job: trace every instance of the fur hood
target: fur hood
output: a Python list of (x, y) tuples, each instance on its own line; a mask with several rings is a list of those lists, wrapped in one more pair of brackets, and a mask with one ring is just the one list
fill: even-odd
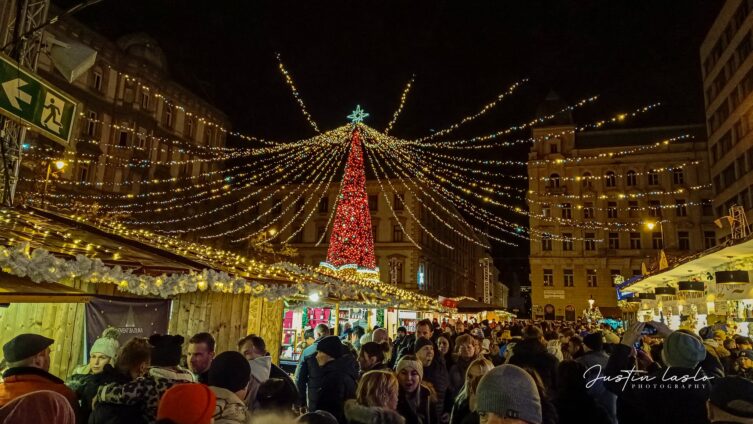
[(358, 404), (356, 400), (352, 399), (345, 402), (344, 412), (348, 423), (355, 424), (404, 424), (406, 420), (395, 411), (385, 408), (365, 406)]

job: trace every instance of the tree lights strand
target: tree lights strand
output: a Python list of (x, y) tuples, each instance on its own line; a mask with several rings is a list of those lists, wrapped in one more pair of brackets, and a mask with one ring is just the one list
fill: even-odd
[(448, 127), (439, 131), (437, 131), (430, 135), (414, 140), (415, 142), (420, 143), (424, 142), (449, 133), (455, 130), (464, 124), (478, 118), (496, 106), (501, 100), (510, 95), (521, 85), (527, 82), (527, 77), (521, 80), (516, 82), (506, 90), (500, 94), (492, 101), (483, 106), (477, 113), (462, 118), (459, 122), (455, 123)]
[(284, 75), (286, 84), (288, 85), (304, 116), (313, 129), (318, 133), (320, 132), (319, 128), (307, 110), (305, 105), (296, 87), (290, 74), (285, 67), (282, 61), (281, 56), (278, 52), (277, 55), (278, 65), (280, 72)]
[(402, 92), (399, 105), (397, 109), (393, 114), (392, 120), (388, 124), (384, 132), (385, 135), (389, 133), (393, 127), (397, 120), (404, 107), (408, 95), (414, 82), (415, 78), (415, 74), (413, 74)]

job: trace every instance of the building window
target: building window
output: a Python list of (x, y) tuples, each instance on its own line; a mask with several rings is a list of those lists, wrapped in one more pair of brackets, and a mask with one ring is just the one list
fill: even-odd
[(608, 248), (611, 249), (618, 249), (620, 248), (619, 243), (619, 233), (614, 232), (610, 232), (609, 234), (608, 232)]
[(636, 201), (629, 201), (628, 204), (628, 208), (629, 218), (635, 218), (639, 217), (639, 210), (638, 202)]
[(716, 239), (715, 232), (713, 231), (704, 231), (704, 249), (709, 249), (715, 246), (716, 246)]
[(596, 250), (596, 246), (595, 233), (585, 233), (585, 235), (584, 246), (586, 251), (594, 251)]
[(194, 135), (194, 118), (187, 115), (186, 120), (186, 136), (192, 139)]
[(329, 201), (328, 197), (322, 197), (319, 202), (319, 208), (318, 208), (320, 213), (327, 213), (329, 209)]
[(574, 287), (574, 274), (572, 269), (564, 269), (563, 272), (563, 277), (564, 287)]
[(562, 236), (562, 250), (565, 251), (573, 251), (573, 245), (572, 234), (570, 233), (563, 233)]
[(630, 249), (641, 249), (641, 237), (640, 233), (635, 232), (631, 232), (630, 235)]
[(650, 170), (648, 173), (648, 184), (653, 186), (658, 185), (659, 185), (659, 175), (657, 171), (655, 170)]
[(607, 210), (607, 214), (608, 218), (618, 218), (617, 202), (608, 202)]
[(393, 242), (403, 242), (404, 236), (403, 230), (401, 226), (402, 225), (396, 224), (394, 225), (393, 226)]
[(143, 149), (146, 147), (146, 138), (144, 134), (142, 133), (137, 133), (136, 136), (136, 144), (138, 148)]
[(589, 269), (588, 271), (587, 269), (587, 286), (590, 287), (597, 287), (597, 277), (596, 270)]
[(303, 239), (304, 232), (302, 228), (301, 227), (302, 224), (298, 224), (294, 226), (296, 232), (295, 233), (292, 239), (292, 243), (303, 243), (304, 241), (304, 237)]
[(678, 234), (678, 245), (680, 250), (690, 250), (690, 241), (689, 232), (685, 231), (679, 231)]
[(78, 181), (81, 182), (87, 182), (88, 178), (88, 170), (89, 172), (88, 166), (83, 165), (79, 169)]
[(144, 110), (148, 111), (149, 109), (150, 97), (148, 93), (149, 92), (141, 91), (141, 108)]
[(98, 116), (96, 112), (94, 111), (88, 111), (87, 116), (88, 117), (87, 122), (87, 135), (90, 136), (95, 136), (95, 134), (97, 126), (97, 120)]
[(593, 219), (595, 216), (594, 211), (594, 207), (592, 202), (585, 202), (584, 205), (583, 209), (583, 213), (584, 219)]
[(164, 122), (164, 126), (168, 128), (172, 128), (173, 124), (173, 105), (168, 101), (166, 101), (165, 104)]
[(591, 188), (592, 186), (592, 174), (588, 172), (587, 172), (582, 175), (582, 187), (585, 188)]
[(560, 186), (560, 177), (559, 175), (555, 173), (556, 174), (551, 174), (549, 178), (549, 187), (552, 188), (559, 188)]
[(552, 249), (552, 242), (551, 235), (547, 234), (543, 234), (541, 239), (542, 245), (542, 251), (551, 251)]
[(703, 199), (702, 202), (702, 215), (705, 216), (714, 216), (713, 212), (712, 201), (708, 199)]
[(652, 248), (655, 249), (663, 249), (663, 241), (662, 232), (653, 232), (652, 235)]
[(610, 279), (613, 286), (617, 285), (616, 284), (615, 282), (617, 278), (621, 276), (621, 271), (619, 270), (613, 269), (611, 270), (610, 271)]
[(630, 169), (627, 173), (626, 178), (626, 182), (627, 186), (636, 186), (637, 184), (637, 176), (635, 171), (631, 170)]
[(378, 210), (378, 195), (368, 195), (368, 202), (369, 210), (373, 212)]
[(559, 146), (558, 141), (552, 141), (554, 142), (550, 142), (549, 146), (550, 150), (550, 153), (553, 154), (559, 153)]
[(102, 90), (102, 86), (103, 76), (101, 71), (98, 70), (93, 72), (93, 87), (96, 91), (100, 91)]
[(404, 195), (401, 193), (395, 193), (393, 197), (394, 198), (393, 203), (393, 209), (396, 211), (401, 211), (405, 209), (404, 200)]
[(403, 270), (404, 266), (403, 264), (403, 260), (395, 257), (389, 258), (390, 267), (389, 271), (390, 277), (390, 282), (394, 284), (403, 284)]
[(616, 176), (614, 172), (612, 171), (608, 171), (605, 175), (605, 181), (606, 187), (616, 187)]
[(205, 143), (208, 147), (213, 145), (214, 136), (214, 132), (212, 128), (208, 126), (205, 130)]
[(544, 269), (543, 272), (543, 283), (544, 287), (553, 287), (554, 285), (553, 281), (554, 283), (553, 271), (550, 269)]
[(684, 175), (683, 170), (679, 168), (675, 168), (674, 170), (673, 168), (673, 182), (675, 185), (679, 185), (684, 184)]
[(679, 217), (683, 217), (687, 216), (687, 208), (686, 201), (682, 199), (678, 199), (677, 201), (676, 199), (676, 215)]
[(551, 209), (549, 204), (544, 204), (543, 203), (541, 212), (543, 217), (547, 218), (551, 217)]
[(660, 201), (656, 200), (651, 200), (647, 203), (649, 203), (649, 216), (652, 217), (661, 217), (662, 215), (661, 210), (661, 206)]
[(128, 145), (128, 132), (124, 130), (119, 131), (118, 146), (123, 147), (127, 147)]
[(561, 206), (561, 217), (564, 219), (571, 219), (572, 217), (572, 208), (570, 203), (563, 203)]
[(377, 234), (378, 236), (378, 226), (377, 224), (373, 224), (372, 227), (372, 236), (375, 243), (378, 239)]

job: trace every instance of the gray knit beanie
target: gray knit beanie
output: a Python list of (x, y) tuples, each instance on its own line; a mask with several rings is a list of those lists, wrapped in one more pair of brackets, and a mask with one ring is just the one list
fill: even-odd
[(669, 334), (665, 339), (661, 354), (665, 364), (670, 367), (695, 368), (706, 356), (706, 349), (700, 340), (693, 336), (680, 331), (676, 331)]
[(523, 369), (514, 365), (505, 364), (495, 368), (482, 377), (478, 385), (476, 398), (477, 402), (477, 410), (480, 412), (493, 413), (502, 418), (512, 418), (522, 420), (532, 424), (542, 424), (542, 409), (537, 387), (532, 377)]

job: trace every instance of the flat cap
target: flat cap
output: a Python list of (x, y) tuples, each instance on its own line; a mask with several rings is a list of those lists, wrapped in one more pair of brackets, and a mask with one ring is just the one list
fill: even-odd
[(4, 359), (8, 362), (16, 362), (33, 356), (41, 352), (54, 343), (54, 340), (37, 334), (26, 333), (18, 335), (3, 346), (3, 351)]

